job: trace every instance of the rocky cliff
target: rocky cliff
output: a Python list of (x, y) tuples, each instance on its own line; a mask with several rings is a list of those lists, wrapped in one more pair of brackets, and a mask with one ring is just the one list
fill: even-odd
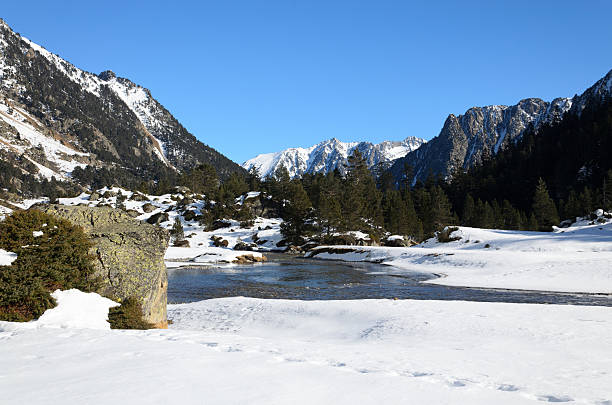
[(97, 208), (80, 206), (36, 205), (37, 209), (68, 220), (74, 224), (82, 226), (95, 244), (93, 253), (97, 259), (95, 265), (98, 273), (103, 279), (104, 285), (102, 293), (107, 296), (120, 299), (134, 296), (142, 300), (144, 319), (158, 327), (167, 327), (167, 274), (164, 262), (164, 256), (169, 240), (168, 232), (161, 228), (133, 219), (122, 211), (106, 207)]
[(566, 113), (579, 115), (588, 104), (600, 102), (612, 95), (612, 70), (605, 76), (584, 92), (571, 98), (558, 98), (549, 102), (536, 98), (525, 99), (512, 106), (495, 105), (471, 108), (462, 115), (449, 115), (445, 122), (439, 135), (404, 157), (395, 161), (390, 169), (397, 182), (404, 181), (407, 166), (412, 166), (412, 184), (418, 180), (425, 180), (430, 173), (448, 178), (457, 169), (466, 169), (481, 162), (484, 157), (493, 155), (510, 143), (519, 140), (527, 130), (538, 131), (542, 126), (559, 122)]

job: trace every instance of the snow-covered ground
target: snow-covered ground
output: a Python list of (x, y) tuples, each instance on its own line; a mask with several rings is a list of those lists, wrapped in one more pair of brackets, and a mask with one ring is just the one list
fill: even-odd
[[(184, 266), (205, 265), (231, 263), (241, 256), (252, 256), (259, 259), (264, 255), (260, 252), (283, 249), (275, 245), (282, 239), (280, 229), (281, 219), (256, 218), (251, 226), (241, 227), (240, 222), (233, 220), (224, 220), (229, 226), (212, 231), (207, 230), (195, 220), (188, 221), (179, 212), (176, 201), (184, 196), (177, 194), (167, 194), (159, 196), (149, 195), (145, 196), (146, 200), (142, 201), (131, 200), (134, 193), (120, 188), (104, 188), (97, 191), (101, 198), (90, 200), (90, 194), (84, 193), (74, 198), (60, 198), (59, 203), (66, 205), (80, 205), (95, 206), (103, 204), (109, 204), (114, 207), (117, 200), (116, 196), (106, 198), (101, 197), (108, 191), (115, 194), (122, 193), (127, 199), (124, 203), (127, 210), (133, 210), (140, 214), (135, 218), (145, 221), (153, 215), (167, 213), (169, 219), (160, 223), (163, 228), (170, 230), (178, 216), (183, 228), (185, 238), (189, 243), (189, 247), (169, 247), (165, 256), (167, 268), (172, 268)], [(196, 199), (185, 207), (199, 215), (203, 207), (204, 201)], [(251, 245), (257, 240), (257, 251), (233, 250), (237, 243), (243, 242)], [(212, 240), (213, 236), (227, 241), (227, 247), (215, 247)], [(249, 193), (241, 198), (237, 199), (237, 204), (242, 204), (245, 199), (258, 197), (260, 193)], [(24, 206), (30, 205), (40, 200), (24, 201)], [(144, 210), (145, 206), (149, 206), (149, 213)]]
[(440, 243), (434, 238), (420, 245), (408, 248), (372, 247), (333, 247), (353, 250), (348, 253), (317, 253), (316, 249), (309, 255), (316, 254), (316, 258), (351, 261), (368, 261), (381, 262), (400, 271), (412, 271), (437, 274), (441, 277), (426, 282), (444, 285), (491, 288), (612, 294), (612, 221), (600, 215), (604, 223), (587, 220), (580, 221), (568, 228), (560, 228), (551, 233), (495, 230), (461, 227), (451, 235), (460, 239), (447, 243)]
[(233, 404), (394, 403), (434, 404), (520, 404), (558, 402), (600, 405), (612, 403), (612, 309), (602, 307), (405, 300), (312, 301), (268, 300), (245, 298), (225, 298), (169, 306), (169, 315), (174, 321), (169, 330), (129, 331), (34, 327), (27, 324), (0, 322), (0, 390), (3, 404), (98, 404), (121, 403)]

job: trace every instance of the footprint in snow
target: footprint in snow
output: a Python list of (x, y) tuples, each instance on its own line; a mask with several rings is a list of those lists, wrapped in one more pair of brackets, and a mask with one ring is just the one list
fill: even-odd
[(572, 397), (566, 396), (545, 395), (537, 397), (539, 398), (537, 399), (544, 402), (570, 402), (574, 401)]
[(501, 384), (497, 389), (501, 391), (506, 391), (511, 392), (520, 390), (519, 389), (519, 388), (511, 384)]

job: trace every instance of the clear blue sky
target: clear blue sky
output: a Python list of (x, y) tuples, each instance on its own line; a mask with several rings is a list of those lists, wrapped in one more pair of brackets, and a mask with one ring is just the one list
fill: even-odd
[(149, 89), (195, 136), (239, 163), (257, 154), (298, 146), (307, 146), (334, 136), (344, 141), (401, 139), (411, 135), (428, 139), (437, 135), (448, 113), (459, 114), (474, 105), (513, 104), (525, 97), (551, 98), (577, 94), (612, 69), (612, 1), (406, 1), (260, 0), (234, 1), (105, 1), (3, 1), (0, 14), (14, 29), (81, 68), (96, 73), (109, 69)]

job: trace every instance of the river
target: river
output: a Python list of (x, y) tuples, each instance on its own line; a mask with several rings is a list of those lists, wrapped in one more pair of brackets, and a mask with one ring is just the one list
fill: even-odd
[(529, 291), (471, 288), (440, 286), (421, 282), (437, 276), (429, 274), (409, 272), (388, 266), (372, 263), (352, 263), (299, 258), (283, 254), (266, 254), (269, 260), (264, 264), (233, 266), (181, 268), (169, 270), (168, 303), (192, 302), (213, 298), (240, 296), (260, 298), (315, 300), (376, 299), (462, 300), (488, 302), (534, 303), (612, 306), (612, 299), (609, 295), (587, 294), (571, 294)]

